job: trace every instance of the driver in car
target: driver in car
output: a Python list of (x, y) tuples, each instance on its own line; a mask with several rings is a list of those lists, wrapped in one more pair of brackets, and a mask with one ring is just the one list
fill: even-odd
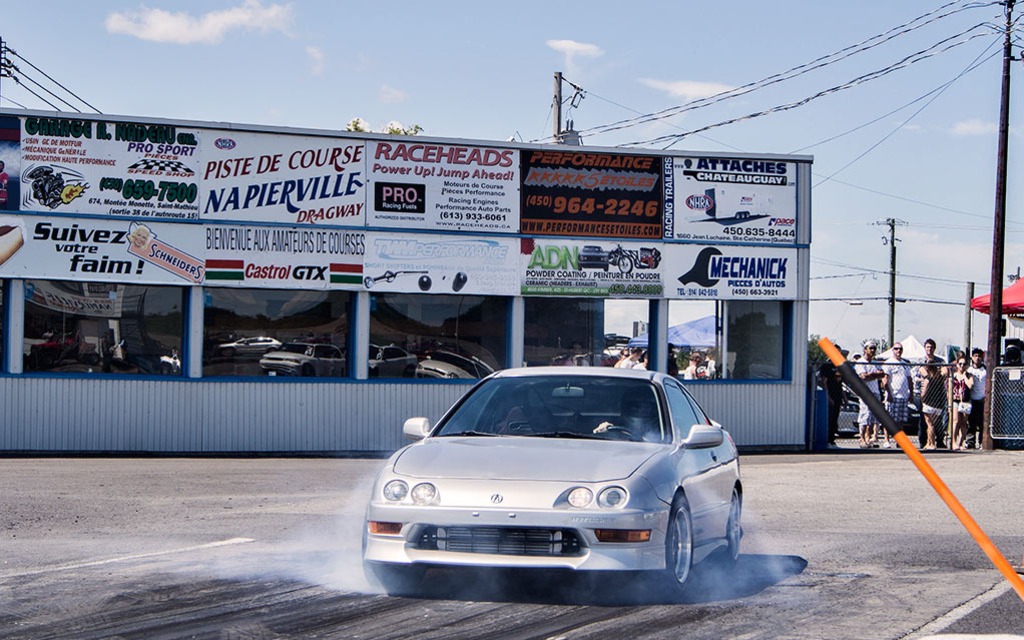
[(594, 433), (598, 434), (616, 430), (623, 432), (634, 440), (640, 440), (648, 442), (661, 442), (661, 436), (658, 417), (658, 409), (654, 399), (650, 394), (645, 392), (640, 394), (628, 394), (623, 397), (620, 407), (620, 419), (618, 424), (606, 421), (601, 423), (594, 429)]

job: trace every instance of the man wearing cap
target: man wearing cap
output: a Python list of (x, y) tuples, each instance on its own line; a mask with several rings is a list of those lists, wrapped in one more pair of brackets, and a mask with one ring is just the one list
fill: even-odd
[[(887, 376), (881, 367), (875, 363), (875, 355), (877, 351), (877, 341), (869, 339), (864, 344), (864, 349), (862, 358), (854, 364), (855, 370), (871, 392), (877, 399), (881, 400), (881, 390), (887, 383)], [(860, 399), (858, 422), (860, 434), (860, 444), (861, 448), (877, 447), (877, 431), (880, 426), (880, 421), (867, 406), (863, 399)]]
[(969, 449), (980, 447), (982, 438), (985, 389), (987, 370), (985, 362), (985, 352), (979, 348), (973, 348), (971, 354), (971, 363), (967, 370), (973, 377), (974, 383), (970, 390), (971, 411), (968, 415), (968, 432), (966, 444)]

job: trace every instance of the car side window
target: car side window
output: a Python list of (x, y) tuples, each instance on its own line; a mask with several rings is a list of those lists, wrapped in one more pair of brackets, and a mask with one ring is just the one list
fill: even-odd
[(686, 438), (691, 427), (696, 424), (705, 422), (695, 411), (689, 399), (683, 390), (673, 383), (665, 383), (666, 396), (676, 431), (681, 439)]

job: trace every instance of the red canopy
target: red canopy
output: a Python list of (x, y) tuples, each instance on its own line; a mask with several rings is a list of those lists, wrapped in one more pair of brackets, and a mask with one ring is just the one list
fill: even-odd
[[(1024, 314), (1024, 277), (1012, 285), (1004, 289), (1002, 293), (1002, 302), (1003, 314)], [(985, 313), (989, 313), (990, 307), (990, 294), (985, 294), (972, 299), (971, 304), (972, 309)]]

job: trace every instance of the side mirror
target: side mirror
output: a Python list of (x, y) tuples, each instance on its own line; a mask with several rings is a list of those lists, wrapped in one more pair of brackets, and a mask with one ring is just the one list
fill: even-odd
[(699, 449), (716, 447), (721, 445), (724, 441), (724, 435), (721, 428), (713, 425), (695, 424), (691, 428), (687, 437), (683, 442), (686, 448)]
[(430, 432), (432, 427), (428, 418), (422, 417), (416, 417), (405, 420), (403, 427), (403, 433), (408, 439), (419, 440), (425, 438)]

